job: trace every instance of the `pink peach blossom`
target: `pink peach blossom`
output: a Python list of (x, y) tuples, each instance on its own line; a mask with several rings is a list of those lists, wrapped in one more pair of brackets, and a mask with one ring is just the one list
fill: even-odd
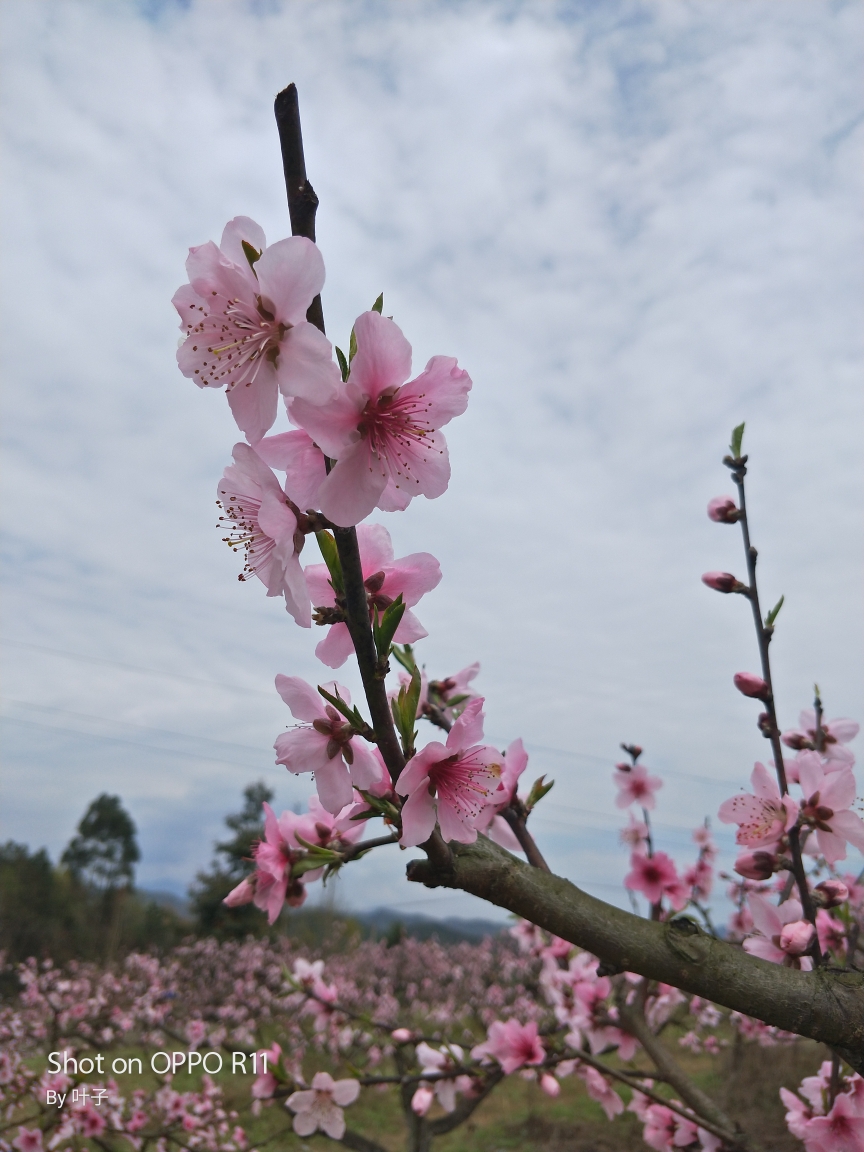
[(495, 842), (509, 851), (517, 853), (522, 851), (521, 845), (507, 822), (499, 813), (510, 805), (516, 796), (519, 779), (527, 766), (529, 757), (520, 738), (509, 744), (503, 758), (499, 788), (493, 793), (490, 801), (478, 816), (475, 827), (478, 832), (482, 832)]
[(795, 823), (798, 815), (798, 806), (789, 795), (782, 796), (776, 779), (763, 764), (756, 762), (750, 781), (756, 795), (740, 794), (725, 801), (718, 811), (719, 819), (725, 823), (735, 823), (739, 825), (735, 843), (753, 848), (774, 846)]
[(600, 1105), (610, 1121), (624, 1111), (624, 1105), (620, 1096), (616, 1093), (607, 1080), (598, 1070), (588, 1065), (581, 1064), (576, 1067), (576, 1074), (585, 1082), (588, 1095)]
[(356, 1079), (333, 1080), (329, 1073), (321, 1071), (314, 1075), (310, 1089), (291, 1093), (286, 1102), (287, 1107), (294, 1113), (293, 1126), (295, 1132), (302, 1137), (309, 1136), (319, 1129), (334, 1140), (342, 1140), (346, 1126), (342, 1109), (355, 1101), (359, 1097), (360, 1085)]
[(616, 766), (614, 781), (619, 790), (615, 804), (621, 809), (635, 803), (648, 810), (653, 809), (656, 802), (654, 793), (663, 786), (663, 781), (658, 777), (649, 775), (646, 767), (640, 764), (630, 765), (623, 763)]
[(633, 849), (637, 849), (647, 842), (649, 832), (648, 825), (642, 821), (636, 819), (632, 813), (629, 813), (629, 824), (619, 832), (619, 837), (622, 842)]
[(266, 585), (268, 596), (284, 596), (287, 610), (302, 627), (311, 627), (311, 606), (305, 578), (299, 562), (297, 546), (302, 547), (303, 536), (297, 541), (297, 521), (274, 474), (249, 446), (241, 442), (233, 448), (234, 464), (227, 467), (217, 488), (219, 501), (224, 513), (220, 520), (227, 526), (229, 534), (225, 539), (234, 550), (244, 547), (246, 562), (240, 581), (255, 575)]
[(651, 856), (641, 852), (634, 852), (631, 856), (631, 870), (624, 880), (624, 886), (630, 890), (642, 892), (651, 904), (658, 904), (665, 895), (675, 910), (679, 910), (687, 904), (689, 896), (687, 888), (678, 876), (674, 863), (666, 853), (658, 852)]
[(800, 811), (801, 822), (814, 828), (819, 848), (827, 863), (832, 864), (846, 856), (846, 841), (851, 842), (859, 851), (864, 851), (864, 822), (850, 809), (856, 798), (856, 786), (852, 770), (846, 767), (826, 774), (813, 756), (808, 758), (799, 768), (799, 781), (804, 797)]
[(815, 937), (815, 930), (809, 922), (802, 920), (802, 906), (796, 899), (790, 899), (776, 907), (763, 897), (753, 893), (747, 897), (757, 935), (749, 937), (744, 941), (744, 949), (753, 955), (772, 962), (810, 970), (813, 961), (803, 955), (811, 946)]
[(440, 496), (448, 487), (450, 470), (446, 444), (438, 429), (465, 410), (472, 380), (451, 357), (435, 356), (418, 378), (405, 384), (411, 370), (411, 348), (395, 322), (372, 311), (361, 314), (354, 326), (357, 348), (347, 383), (334, 401), (321, 405), (301, 397), (290, 404), (289, 415), (336, 464), (319, 489), (318, 506), (332, 522), (345, 526), (356, 524), (378, 507), (385, 511), (403, 510), (415, 495)]
[(476, 821), (498, 784), (501, 771), (501, 755), (493, 748), (478, 743), (483, 734), (483, 697), (471, 701), (454, 724), (447, 737), (446, 745), (434, 740), (412, 758), (394, 786), (396, 791), (407, 798), (402, 809), (403, 830), (401, 843), (409, 847), (422, 843), (432, 834), (437, 818), (444, 840), (468, 843), (476, 841)]
[(425, 1116), (434, 1101), (434, 1093), (431, 1088), (420, 1086), (415, 1092), (412, 1098), (411, 1105), (412, 1110), (417, 1116)]
[[(401, 594), (407, 607), (394, 636), (395, 643), (412, 643), (428, 634), (410, 608), (417, 604), (424, 594), (435, 588), (442, 578), (439, 563), (430, 553), (417, 553), (396, 560), (389, 531), (381, 524), (358, 525), (357, 536), (370, 616), (377, 607), (379, 615)], [(316, 656), (331, 668), (339, 668), (354, 651), (347, 624), (337, 623), (330, 626), (327, 634), (315, 649)], [(336, 600), (326, 565), (309, 565), (305, 570), (306, 581), (314, 607), (335, 607)]]
[[(822, 724), (824, 747), (822, 754), (828, 760), (835, 760), (851, 766), (854, 762), (854, 754), (844, 746), (856, 737), (859, 731), (859, 724), (847, 718), (837, 718), (827, 721), (823, 719)], [(784, 732), (781, 738), (786, 745), (794, 749), (813, 749), (816, 744), (816, 713), (812, 708), (800, 712), (798, 728)]]
[[(247, 217), (237, 217), (226, 226), (219, 249), (211, 242), (191, 248), (186, 264), (190, 282), (179, 289), (173, 299), (186, 338), (176, 356), (181, 372), (202, 387), (227, 387), (228, 400), (237, 424), (252, 444), (261, 439), (275, 421), (280, 390), (286, 398), (301, 396), (314, 405), (333, 398), (340, 380), (328, 339), (306, 319), (306, 310), (324, 284), (324, 265), (319, 251), (309, 239), (294, 236), (267, 247), (262, 229)], [(251, 264), (242, 246), (243, 241), (262, 255)]]
[(864, 1114), (853, 1097), (845, 1093), (839, 1093), (830, 1111), (826, 1116), (815, 1116), (804, 1125), (803, 1136), (806, 1152), (861, 1152), (864, 1147)]
[[(318, 795), (327, 812), (337, 815), (354, 800), (354, 786), (365, 790), (380, 779), (381, 764), (363, 738), (358, 736), (342, 715), (305, 681), (298, 677), (289, 677), (279, 674), (275, 681), (277, 690), (296, 718), (307, 723), (279, 736), (274, 745), (277, 754), (276, 763), (283, 764), (291, 773), (313, 772)], [(350, 705), (350, 692), (339, 684), (331, 683), (325, 687)]]
[(12, 1141), (12, 1145), (20, 1152), (41, 1152), (43, 1145), (42, 1131), (38, 1128), (30, 1129), (23, 1127), (19, 1127), (17, 1137)]
[(277, 819), (270, 805), (265, 802), (263, 806), (265, 814), (265, 839), (256, 845), (253, 851), (256, 871), (234, 888), (224, 901), (227, 906), (234, 907), (252, 902), (263, 911), (267, 912), (269, 923), (274, 924), (286, 902), (291, 906), (301, 906), (306, 897), (304, 883), (315, 880), (321, 871), (306, 873), (302, 881), (291, 877), (292, 866), (306, 854), (295, 839), (295, 833), (304, 819), (291, 812), (285, 812)]
[(522, 1067), (541, 1064), (545, 1058), (545, 1051), (539, 1038), (537, 1021), (530, 1021), (524, 1025), (512, 1017), (505, 1022), (495, 1021), (489, 1025), (487, 1032), (487, 1040), (473, 1048), (471, 1054), (475, 1059), (484, 1060), (492, 1057), (499, 1063), (504, 1073), (508, 1075)]
[[(472, 1085), (472, 1078), (464, 1074), (457, 1075), (455, 1071), (462, 1063), (464, 1056), (464, 1050), (457, 1044), (450, 1044), (436, 1049), (422, 1041), (416, 1048), (416, 1056), (422, 1073), (440, 1075), (444, 1078), (435, 1080), (431, 1091), (446, 1112), (451, 1113), (455, 1110), (457, 1093), (469, 1091)], [(453, 1076), (447, 1076), (452, 1072)]]
[(748, 879), (756, 881), (764, 881), (769, 879), (777, 869), (777, 857), (772, 853), (762, 850), (741, 854), (735, 861), (734, 870), (740, 875)]

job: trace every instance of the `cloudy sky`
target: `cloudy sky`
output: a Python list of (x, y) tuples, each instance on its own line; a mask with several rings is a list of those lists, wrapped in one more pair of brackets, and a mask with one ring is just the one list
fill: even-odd
[[(454, 475), (447, 495), (386, 518), (398, 555), (426, 549), (440, 558), (445, 580), (416, 610), (430, 634), (417, 651), (435, 677), (480, 659), (490, 739), (502, 745), (521, 734), (532, 756), (529, 772), (557, 779), (535, 828), (556, 870), (616, 901), (625, 865), (610, 773), (619, 741), (638, 741), (666, 782), (657, 813), (659, 843), (687, 863), (691, 828), (743, 783), (765, 746), (754, 726), (757, 708), (732, 689), (734, 671), (759, 668), (745, 601), (712, 594), (698, 580), (705, 569), (742, 570), (737, 531), (707, 521), (707, 499), (730, 489), (721, 461), (732, 425), (746, 419), (752, 517), (766, 603), (787, 595), (773, 650), (781, 723), (791, 727), (818, 680), (830, 715), (859, 715), (862, 695), (861, 532), (861, 4), (804, 0), (362, 2), (358, 0), (3, 0), (4, 500), (4, 764), (0, 836), (61, 851), (87, 804), (101, 790), (120, 794), (140, 828), (142, 885), (183, 892), (249, 781), (265, 778), (283, 808), (304, 802), (311, 788), (273, 765), (271, 743), (292, 719), (271, 686), (276, 672), (323, 679), (314, 643), (259, 586), (237, 584), (238, 563), (216, 530), (215, 487), (237, 435), (222, 394), (200, 392), (175, 368), (176, 318), (170, 304), (189, 246), (215, 237), (237, 213), (258, 219), (272, 242), (290, 231), (271, 100), (292, 79), (300, 92), (308, 171), (321, 200), (317, 234), (329, 273), (323, 300), (329, 335), (339, 343), (379, 292), (414, 346), (417, 367), (436, 353), (456, 355), (475, 381), (468, 413), (447, 429)], [(403, 854), (390, 849), (348, 870), (335, 897), (344, 907), (395, 906), (437, 914), (490, 914), (473, 898), (406, 887)]]

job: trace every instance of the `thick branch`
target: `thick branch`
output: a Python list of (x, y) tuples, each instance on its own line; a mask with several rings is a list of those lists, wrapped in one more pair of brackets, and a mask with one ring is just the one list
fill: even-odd
[(864, 973), (821, 970), (807, 973), (763, 961), (726, 942), (706, 935), (690, 919), (665, 923), (651, 922), (592, 897), (566, 880), (527, 865), (482, 836), (473, 845), (454, 844), (450, 868), (434, 867), (430, 861), (415, 861), (408, 865), (408, 878), (431, 887), (442, 886), (466, 891), (512, 912), (594, 954), (611, 970), (634, 972), (671, 985), (790, 1032), (806, 1036), (843, 1050), (843, 1057), (858, 1071), (864, 1070)]
[(339, 1142), (356, 1152), (388, 1152), (383, 1146), (357, 1133), (347, 1129)]

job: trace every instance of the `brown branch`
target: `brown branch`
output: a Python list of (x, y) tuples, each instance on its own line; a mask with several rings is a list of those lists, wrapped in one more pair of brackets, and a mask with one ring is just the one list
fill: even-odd
[(531, 866), (547, 872), (551, 871), (533, 837), (527, 828), (527, 814), (521, 801), (515, 797), (508, 807), (499, 812), (514, 833)]
[(438, 871), (429, 860), (412, 861), (408, 866), (408, 879), (432, 887), (447, 887), (465, 891), (510, 911), (594, 954), (610, 969), (633, 972), (663, 982), (788, 1031), (813, 1038), (841, 1050), (844, 1059), (859, 1071), (864, 1070), (864, 974), (821, 969), (808, 973), (763, 961), (724, 941), (707, 936), (691, 919), (663, 923), (649, 921), (592, 897), (564, 879), (527, 865), (481, 835), (473, 845), (453, 844), (449, 867)]

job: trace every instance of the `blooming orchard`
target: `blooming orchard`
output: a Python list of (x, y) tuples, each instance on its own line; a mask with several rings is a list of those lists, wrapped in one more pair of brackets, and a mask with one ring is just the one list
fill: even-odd
[[(38, 1038), (65, 1039), (77, 1050), (132, 1035), (144, 1046), (178, 1034), (217, 1050), (254, 1054), (262, 1063), (250, 1093), (254, 1110), (284, 1105), (298, 1136), (319, 1132), (354, 1147), (377, 1149), (374, 1139), (348, 1129), (345, 1114), (365, 1089), (395, 1090), (404, 1112), (408, 1148), (417, 1152), (467, 1119), (507, 1075), (533, 1078), (550, 1100), (574, 1074), (611, 1120), (627, 1109), (641, 1120), (645, 1143), (655, 1149), (753, 1149), (749, 1135), (685, 1073), (663, 1031), (686, 1026), (680, 1044), (694, 1052), (718, 1053), (735, 1031), (767, 1047), (804, 1035), (833, 1046), (826, 1068), (784, 1095), (789, 1129), (810, 1152), (864, 1150), (864, 979), (857, 969), (864, 890), (857, 874), (838, 871), (851, 848), (864, 850), (864, 824), (855, 809), (854, 721), (824, 720), (819, 692), (796, 729), (780, 732), (768, 650), (783, 600), (763, 616), (746, 508), (743, 424), (735, 429), (725, 462), (738, 493), (710, 501), (709, 519), (742, 532), (747, 575), (706, 572), (706, 588), (747, 600), (753, 616), (761, 671), (734, 673), (734, 687), (762, 707), (755, 722), (771, 753), (752, 770), (752, 792), (732, 796), (719, 808), (719, 821), (736, 825), (741, 854), (727, 883), (736, 908), (725, 933), (715, 928), (709, 909), (716, 855), (708, 821), (693, 833), (694, 859), (683, 868), (656, 845), (650, 821), (662, 783), (632, 744), (613, 773), (631, 856), (626, 881), (634, 914), (596, 900), (552, 874), (527, 824), (551, 785), (541, 777), (519, 791), (529, 758), (519, 738), (503, 752), (483, 742), (484, 699), (473, 688), (479, 666), (431, 680), (411, 647), (427, 633), (411, 610), (442, 578), (437, 560), (426, 551), (399, 559), (384, 526), (364, 521), (376, 510), (405, 511), (414, 497), (439, 498), (449, 485), (450, 465), (442, 428), (465, 411), (472, 380), (453, 357), (438, 355), (414, 376), (410, 343), (379, 300), (353, 324), (347, 355), (324, 337), (320, 300), (325, 264), (314, 242), (314, 194), (305, 177), (294, 89), (276, 98), (294, 236), (267, 246), (260, 227), (244, 216), (229, 222), (220, 241), (190, 250), (187, 282), (174, 296), (183, 337), (178, 366), (202, 388), (223, 388), (242, 436), (217, 490), (230, 547), (246, 552), (241, 581), (255, 574), (301, 627), (328, 628), (315, 653), (329, 670), (355, 655), (366, 699), (359, 705), (332, 679), (313, 686), (287, 672), (276, 676), (276, 689), (299, 724), (276, 737), (276, 761), (294, 774), (310, 773), (316, 790), (306, 815), (266, 813), (264, 838), (254, 851), (254, 867), (226, 900), (231, 905), (254, 902), (273, 924), (285, 904), (302, 905), (308, 885), (387, 845), (420, 846), (427, 856), (408, 865), (409, 880), (470, 891), (523, 917), (514, 939), (449, 952), (434, 944), (366, 945), (340, 958), (291, 955), (285, 945), (197, 945), (162, 965), (132, 957), (124, 973), (62, 977), (51, 968), (26, 968), (23, 1002), (2, 1024), (15, 1054), (1, 1067), (7, 1127), (19, 1152), (96, 1137), (94, 1112), (51, 1112), (42, 1095), (49, 1086), (24, 1060)], [(199, 1094), (176, 1094), (167, 1081), (139, 1098), (106, 1081), (111, 1128), (135, 1148), (175, 1143), (234, 1151), (246, 1138), (207, 1081)], [(301, 564), (306, 539), (314, 534), (323, 563)], [(305, 1062), (312, 1052), (327, 1055), (340, 1079)], [(281, 400), (292, 429), (273, 432)], [(443, 736), (422, 743), (423, 719)], [(365, 837), (371, 821), (380, 821), (380, 835)], [(66, 989), (83, 980), (73, 1003)]]

